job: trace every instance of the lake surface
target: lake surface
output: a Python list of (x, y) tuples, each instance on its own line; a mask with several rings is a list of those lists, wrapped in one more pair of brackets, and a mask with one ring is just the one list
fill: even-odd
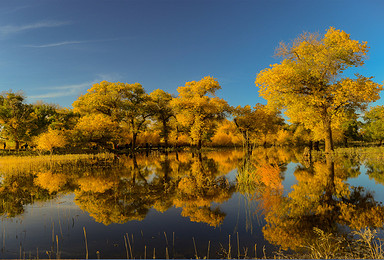
[(344, 238), (352, 231), (367, 227), (378, 228), (383, 226), (384, 214), (383, 204), (384, 196), (384, 160), (341, 156), (334, 158), (318, 158), (310, 162), (304, 159), (300, 151), (277, 149), (260, 149), (247, 156), (240, 150), (211, 151), (200, 154), (185, 153), (172, 153), (166, 154), (155, 152), (145, 155), (65, 159), (48, 159), (34, 162), (21, 159), (7, 161), (6, 157), (0, 158), (1, 184), (0, 189), (1, 235), (1, 258), (111, 258), (182, 258), (261, 257), (272, 257), (279, 248), (287, 250), (299, 250), (318, 239), (318, 229)]

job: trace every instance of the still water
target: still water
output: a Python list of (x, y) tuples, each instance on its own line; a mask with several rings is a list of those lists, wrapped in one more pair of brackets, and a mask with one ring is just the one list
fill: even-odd
[(81, 158), (57, 160), (50, 158), (40, 162), (0, 159), (1, 183), (0, 191), (1, 233), (0, 258), (127, 258), (185, 258), (272, 257), (279, 248), (286, 250), (300, 250), (317, 239), (316, 229), (331, 232), (337, 236), (345, 236), (352, 231), (368, 227), (378, 228), (383, 226), (384, 209), (381, 203), (384, 199), (384, 162), (379, 159), (341, 157), (333, 158), (318, 158), (310, 162), (303, 159), (301, 151), (276, 149), (261, 149), (254, 151), (252, 155), (246, 155), (240, 150), (211, 151), (200, 154), (184, 153), (152, 153), (147, 155)]

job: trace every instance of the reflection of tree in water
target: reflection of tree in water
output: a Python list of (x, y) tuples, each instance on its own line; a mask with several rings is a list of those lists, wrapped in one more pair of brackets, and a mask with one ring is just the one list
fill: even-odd
[(156, 160), (156, 163), (154, 171), (156, 173), (150, 183), (151, 191), (154, 201), (153, 206), (156, 210), (160, 212), (164, 212), (170, 208), (173, 204), (173, 199), (175, 195), (177, 182), (178, 182), (178, 178), (174, 176), (172, 165), (172, 160), (169, 158), (167, 152), (161, 160)]
[[(163, 212), (173, 206), (182, 207), (183, 216), (188, 216), (193, 221), (204, 222), (217, 227), (222, 222), (225, 215), (217, 208), (212, 208), (211, 204), (215, 202), (219, 203), (229, 199), (233, 191), (232, 187), (223, 176), (234, 167), (229, 166), (232, 156), (229, 152), (226, 156), (212, 155), (216, 160), (201, 155), (193, 156), (187, 153), (181, 154), (164, 154), (153, 157), (138, 156), (132, 157), (120, 156), (116, 161), (92, 159), (87, 160), (54, 164), (44, 163), (20, 174), (4, 174), (0, 188), (0, 197), (3, 202), (0, 207), (2, 215), (15, 216), (23, 213), (25, 205), (33, 203), (38, 200), (45, 200), (69, 193), (75, 192), (75, 203), (82, 209), (88, 212), (97, 221), (107, 225), (111, 223), (124, 223), (131, 220), (143, 220), (150, 209), (154, 208), (158, 211)], [(219, 167), (219, 158), (226, 161), (227, 165)], [(193, 189), (188, 190), (192, 185)]]
[[(375, 201), (372, 195), (361, 187), (353, 188), (344, 182), (349, 176), (341, 166), (336, 164), (327, 156), (327, 160), (323, 162), (314, 162), (313, 168), (309, 169), (298, 167), (295, 174), (298, 183), (292, 187), (293, 189), (287, 197), (283, 197), (270, 207), (266, 213), (265, 217), (267, 224), (263, 229), (264, 236), (272, 243), (280, 246), (284, 249), (303, 250), (309, 245), (319, 245), (318, 240), (318, 234), (315, 230), (321, 230), (327, 233), (331, 233), (336, 237), (348, 238), (348, 228), (359, 230), (365, 227), (369, 227), (378, 228), (383, 226), (384, 216), (384, 208), (379, 203)], [(347, 245), (338, 244), (340, 248)]]
[(0, 215), (10, 217), (14, 217), (23, 213), (24, 213), (24, 205), (33, 203), (35, 201), (45, 201), (51, 198), (49, 192), (39, 187), (34, 185), (34, 176), (31, 174), (8, 174), (2, 178), (0, 189)]
[(367, 158), (365, 162), (365, 167), (366, 165), (367, 170), (366, 174), (368, 175), (370, 179), (374, 179), (376, 183), (378, 183), (384, 185), (384, 160), (381, 158)]
[[(143, 220), (151, 206), (148, 199), (145, 197), (134, 196), (120, 198), (115, 196), (118, 195), (113, 190), (109, 190), (103, 193), (76, 192), (76, 202), (80, 207), (82, 209), (86, 211), (98, 222), (108, 225), (112, 223), (124, 223), (133, 220)], [(138, 195), (141, 191), (136, 190), (134, 195)]]
[(86, 161), (79, 159), (83, 156), (78, 156), (75, 160), (71, 161), (72, 157), (69, 158), (59, 158), (56, 160), (47, 159), (43, 157), (2, 157), (0, 173), (1, 175), (0, 188), (0, 215), (10, 217), (14, 217), (23, 213), (25, 205), (32, 204), (38, 201), (46, 201), (57, 197), (57, 193), (64, 193), (73, 191), (75, 187), (73, 184), (73, 174), (79, 167), (88, 168), (95, 166), (99, 166), (100, 162), (105, 164), (108, 159), (103, 156), (97, 157), (98, 156), (88, 158)]
[[(97, 176), (85, 177), (85, 182), (79, 179), (79, 187), (76, 191), (76, 196), (75, 201), (81, 209), (86, 211), (98, 222), (108, 225), (112, 223), (124, 223), (133, 220), (143, 220), (154, 203), (156, 199), (155, 192), (146, 178), (150, 172), (146, 164), (140, 165), (134, 156), (132, 159), (126, 158), (122, 158), (124, 167), (124, 171), (114, 171), (110, 174), (104, 174)], [(99, 184), (103, 184), (105, 188), (97, 189), (93, 189), (89, 187), (101, 185)], [(90, 184), (91, 180), (96, 181), (95, 185)], [(115, 177), (113, 179), (111, 175)], [(83, 185), (85, 183), (88, 185)]]
[(252, 202), (257, 202), (257, 207), (261, 213), (268, 211), (272, 204), (273, 206), (280, 201), (282, 196), (283, 190), (282, 182), (286, 168), (286, 163), (290, 156), (275, 149), (265, 149), (260, 151), (255, 152), (251, 155), (250, 153), (245, 153), (243, 157), (239, 162), (238, 169), (238, 174), (236, 178), (236, 190), (244, 195), (246, 208), (246, 229), (252, 232), (253, 228), (253, 218), (259, 215), (254, 213), (254, 207)]
[(225, 213), (221, 212), (218, 207), (214, 208), (211, 207), (212, 202), (221, 203), (229, 199), (234, 191), (234, 188), (223, 175), (223, 173), (218, 171), (218, 163), (212, 159), (204, 158), (203, 159), (200, 153), (196, 158), (194, 158), (190, 169), (182, 179), (178, 182), (178, 190), (173, 204), (177, 207), (182, 207), (182, 216), (186, 216), (190, 217), (190, 220), (196, 222), (203, 222), (215, 227), (222, 223), (225, 217)]
[(34, 184), (41, 187), (42, 188), (48, 190), (50, 194), (55, 194), (61, 190), (63, 190), (69, 181), (69, 176), (65, 174), (61, 173), (53, 173), (52, 171), (48, 170), (46, 171), (41, 171), (37, 173), (36, 172), (36, 177), (34, 179)]
[[(246, 153), (243, 157), (238, 166), (237, 185), (237, 191), (248, 196), (252, 196), (253, 199), (259, 199), (263, 196), (267, 196), (275, 194), (281, 194), (283, 189), (282, 182), (284, 179), (284, 174), (287, 164), (290, 160), (291, 155), (289, 153), (285, 153), (283, 149), (264, 149), (252, 154)], [(263, 203), (264, 199), (259, 201)]]
[[(151, 207), (161, 212), (165, 211), (174, 205), (183, 208), (182, 215), (190, 217), (191, 221), (204, 222), (216, 227), (222, 222), (225, 216), (218, 208), (212, 209), (210, 205), (214, 202), (220, 203), (230, 198), (233, 190), (224, 177), (219, 178), (218, 163), (211, 159), (206, 158), (200, 155), (194, 157), (182, 155), (171, 155), (165, 154), (150, 163), (140, 157), (122, 158), (125, 168), (124, 177), (118, 176), (112, 180), (109, 174), (99, 174), (97, 178), (88, 176), (79, 179), (76, 194), (76, 203), (98, 221), (107, 225), (111, 223), (122, 223), (132, 220), (143, 220)], [(97, 182), (92, 189), (92, 181)], [(107, 178), (101, 182), (99, 178)], [(104, 183), (104, 188), (100, 187), (101, 183)]]
[[(14, 160), (10, 159), (7, 163), (7, 167), (1, 169), (0, 198), (0, 215), (5, 215), (9, 217), (13, 217), (24, 213), (24, 206), (39, 201), (46, 201), (57, 197), (59, 193), (64, 193), (71, 192), (78, 186), (74, 184), (77, 176), (72, 173), (81, 168), (88, 169), (94, 166), (99, 167), (101, 161), (97, 159), (90, 159), (85, 163), (79, 159), (72, 162), (65, 160), (60, 162), (43, 160), (30, 161), (28, 158), (25, 160)], [(104, 158), (101, 163), (105, 164)]]

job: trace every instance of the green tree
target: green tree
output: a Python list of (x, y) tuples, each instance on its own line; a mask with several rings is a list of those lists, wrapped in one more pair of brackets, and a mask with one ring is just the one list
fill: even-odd
[(229, 108), (226, 101), (215, 96), (217, 90), (221, 89), (221, 87), (216, 79), (208, 76), (198, 81), (186, 82), (185, 87), (178, 87), (178, 97), (173, 99), (171, 103), (175, 109), (178, 122), (187, 127), (193, 144), (199, 149), (201, 148), (203, 138), (212, 133), (215, 126), (215, 122), (224, 118), (225, 114)]
[(15, 93), (11, 91), (6, 92), (2, 92), (0, 95), (0, 123), (3, 127), (1, 133), (2, 137), (10, 141), (14, 141), (16, 145), (16, 149), (18, 150), (20, 146), (20, 142), (29, 140), (31, 135), (32, 123), (33, 117), (31, 116), (32, 110), (32, 106), (24, 103), (24, 96), (20, 93)]
[(80, 116), (79, 114), (74, 112), (72, 109), (66, 108), (58, 108), (56, 111), (55, 117), (53, 121), (49, 126), (51, 129), (62, 130), (70, 130), (74, 128), (78, 121)]
[(316, 133), (320, 133), (325, 142), (325, 152), (333, 151), (333, 142), (332, 131), (341, 125), (346, 115), (360, 109), (365, 109), (367, 104), (378, 99), (382, 86), (373, 82), (371, 77), (366, 77), (356, 74), (356, 78), (341, 77), (346, 68), (363, 66), (368, 52), (367, 42), (353, 41), (347, 33), (330, 27), (323, 38), (316, 34), (306, 33), (297, 38), (291, 45), (281, 44), (277, 51), (277, 55), (284, 58), (280, 64), (275, 64), (259, 73), (256, 79), (256, 86), (260, 88), (259, 92), (261, 96), (268, 100), (268, 104), (279, 108), (286, 109), (286, 113), (292, 122), (301, 122), (309, 129)]
[(364, 133), (365, 135), (373, 140), (380, 141), (380, 146), (384, 137), (384, 106), (376, 106), (371, 108), (365, 113), (364, 118), (365, 123), (363, 126)]
[(356, 141), (360, 139), (361, 135), (360, 135), (359, 131), (361, 124), (361, 122), (359, 122), (357, 117), (353, 117), (355, 118), (351, 118), (348, 120), (346, 120), (342, 126), (344, 141), (345, 146), (347, 147), (348, 145), (348, 140)]
[(57, 111), (59, 108), (59, 106), (54, 104), (48, 104), (41, 101), (39, 101), (32, 105), (32, 111), (33, 123), (34, 127), (32, 131), (32, 135), (35, 136), (47, 131), (50, 125), (56, 120), (57, 116)]
[(63, 108), (56, 104), (52, 104), (41, 102), (43, 101), (39, 101), (32, 105), (33, 112), (32, 113), (34, 127), (32, 135), (35, 136), (47, 131), (50, 129), (64, 130), (68, 130), (73, 129), (77, 122), (79, 115), (73, 112), (73, 110), (68, 108)]

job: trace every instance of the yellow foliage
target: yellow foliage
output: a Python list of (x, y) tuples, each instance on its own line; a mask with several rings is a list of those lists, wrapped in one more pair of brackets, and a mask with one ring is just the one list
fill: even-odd
[(223, 117), (224, 113), (228, 108), (228, 105), (226, 101), (215, 96), (215, 91), (221, 88), (217, 80), (209, 76), (208, 76), (198, 81), (186, 82), (185, 87), (179, 87), (178, 90), (179, 96), (171, 101), (171, 105), (175, 108), (177, 121), (186, 128), (188, 129), (191, 139), (192, 144), (200, 144), (204, 135), (214, 127), (213, 122)]
[(204, 222), (212, 226), (216, 226), (223, 222), (224, 216), (218, 209), (212, 210), (210, 205), (214, 202), (221, 203), (227, 200), (231, 197), (231, 190), (229, 182), (223, 177), (216, 178), (217, 173), (220, 175), (224, 173), (217, 171), (216, 164), (212, 162), (212, 159), (205, 158), (201, 160), (197, 158), (193, 160), (193, 161), (186, 175), (179, 182), (177, 188), (177, 193), (176, 197), (173, 201), (174, 206), (183, 208), (182, 215), (190, 217), (191, 221)]
[(237, 161), (241, 159), (244, 155), (243, 151), (241, 150), (227, 150), (225, 151), (213, 151), (207, 154), (207, 158), (213, 159), (217, 165), (219, 174), (221, 175), (225, 175), (236, 168)]
[(211, 210), (210, 208), (206, 207), (184, 207), (182, 211), (181, 215), (185, 217), (190, 217), (190, 220), (194, 222), (201, 222), (206, 223), (213, 227), (216, 227), (220, 225), (224, 220), (225, 216), (226, 215), (218, 210)]
[(78, 183), (81, 190), (85, 192), (103, 193), (104, 192), (114, 187), (117, 183), (116, 181), (106, 178), (98, 177), (86, 176), (88, 177), (83, 177), (79, 179), (78, 178)]
[(341, 213), (340, 218), (343, 222), (347, 224), (352, 228), (356, 230), (360, 230), (367, 227), (381, 228), (384, 223), (384, 208), (378, 205), (363, 209), (359, 209), (354, 205), (348, 203), (344, 203), (340, 202), (339, 205)]
[(214, 135), (211, 139), (211, 145), (216, 146), (225, 146), (242, 145), (242, 137), (238, 132), (234, 123), (226, 119), (218, 123), (218, 126)]
[(118, 122), (113, 121), (111, 117), (103, 114), (97, 113), (89, 114), (81, 117), (78, 122), (74, 129), (76, 134), (86, 142), (95, 142), (103, 144), (107, 143), (113, 140), (119, 139), (120, 134), (120, 130)]
[(274, 135), (279, 128), (283, 124), (283, 120), (280, 115), (280, 112), (276, 110), (273, 110), (262, 104), (258, 103), (252, 108), (248, 105), (244, 107), (239, 106), (235, 108), (233, 113), (234, 117), (234, 122), (237, 128), (237, 131), (240, 132), (247, 147), (251, 142), (260, 145), (262, 145), (267, 142), (272, 143), (274, 142)]
[(108, 225), (112, 223), (117, 223), (121, 224), (125, 223), (129, 221), (136, 220), (140, 221), (144, 219), (146, 214), (146, 210), (142, 211), (142, 210), (133, 209), (129, 212), (126, 212), (124, 208), (124, 203), (128, 204), (128, 202), (116, 200), (116, 198), (97, 193), (83, 193), (78, 191), (74, 193), (76, 194), (75, 203), (83, 210), (87, 211), (90, 216), (94, 218), (96, 222), (103, 223), (104, 225)]
[(277, 132), (276, 136), (276, 140), (277, 144), (282, 145), (286, 145), (290, 143), (291, 143), (291, 138), (292, 134), (286, 130), (282, 129), (281, 129)]
[(49, 128), (48, 132), (43, 133), (38, 136), (35, 140), (36, 145), (37, 143), (37, 148), (42, 150), (51, 151), (55, 148), (62, 147), (64, 147), (67, 143), (66, 138), (63, 131), (50, 129)]
[(37, 173), (37, 177), (34, 179), (34, 183), (44, 189), (46, 189), (51, 193), (57, 192), (66, 184), (68, 180), (68, 176), (65, 174), (52, 174), (54, 173), (47, 171), (49, 172), (41, 172)]
[(273, 210), (276, 210), (281, 204), (283, 200), (282, 196), (283, 194), (283, 189), (278, 188), (280, 189), (266, 188), (261, 194), (260, 198), (257, 199), (259, 203), (258, 207), (262, 214), (266, 215), (267, 214)]
[[(375, 201), (370, 193), (364, 193), (364, 189), (360, 188), (351, 188), (345, 181), (348, 175), (338, 164), (333, 162), (328, 155), (325, 162), (314, 162), (313, 167), (309, 169), (303, 168), (296, 168), (295, 174), (297, 180), (297, 184), (293, 185), (292, 190), (287, 197), (280, 196), (273, 200), (272, 206), (261, 204), (265, 210), (267, 224), (263, 229), (264, 236), (272, 243), (279, 245), (284, 249), (289, 249), (296, 250), (308, 244), (319, 244), (319, 239), (316, 234), (316, 229), (329, 230), (337, 236), (342, 233), (346, 225), (350, 228), (359, 230), (363, 228), (369, 227), (373, 228), (382, 227), (384, 216), (384, 207), (379, 203)], [(271, 194), (267, 193), (267, 197)]]
[(365, 109), (369, 103), (378, 100), (382, 85), (373, 82), (371, 78), (358, 75), (356, 79), (344, 78), (340, 77), (344, 70), (350, 67), (362, 66), (369, 50), (366, 42), (359, 43), (355, 40), (351, 40), (349, 35), (344, 32), (330, 27), (322, 39), (317, 34), (303, 34), (294, 41), (291, 46), (281, 44), (277, 54), (285, 58), (280, 64), (275, 64), (259, 73), (256, 79), (255, 83), (259, 90), (261, 96), (268, 100), (268, 106), (286, 109), (286, 114), (292, 122), (303, 123), (306, 128), (313, 130), (316, 139), (326, 139), (326, 151), (333, 150), (332, 137), (331, 132), (339, 128), (349, 115), (359, 109)]
[(76, 129), (80, 130), (86, 133), (88, 133), (92, 135), (101, 135), (105, 133), (103, 132), (113, 132), (117, 127), (118, 129), (118, 125), (115, 121), (114, 123), (111, 118), (103, 114), (92, 114), (81, 117), (77, 125), (76, 124)]
[(177, 133), (174, 131), (172, 131), (170, 136), (169, 143), (174, 146), (176, 145), (180, 146), (184, 146), (188, 145), (191, 141), (191, 140), (188, 135), (184, 134)]
[(91, 88), (87, 90), (87, 93), (79, 97), (73, 104), (74, 112), (83, 114), (98, 113), (111, 117), (111, 121), (118, 121), (122, 118), (125, 111), (121, 109), (125, 104), (126, 99), (129, 99), (130, 95), (135, 94), (139, 95), (145, 93), (143, 87), (138, 83), (130, 84), (126, 83), (102, 81), (102, 82), (94, 84)]
[(146, 131), (138, 134), (137, 139), (137, 144), (141, 144), (142, 145), (148, 143), (154, 145), (158, 145), (160, 142), (160, 137), (159, 133), (160, 131)]
[(280, 172), (281, 172), (278, 166), (279, 165), (264, 165), (259, 168), (257, 173), (261, 176), (261, 181), (267, 186), (273, 189), (279, 190), (283, 188), (281, 181)]
[(178, 185), (178, 189), (182, 192), (188, 195), (191, 195), (195, 193), (197, 188), (197, 186), (196, 182), (193, 181), (193, 179), (186, 177), (181, 180)]
[(113, 83), (111, 82), (104, 81), (95, 84), (88, 90), (86, 94), (81, 96), (73, 103), (74, 111), (79, 112), (82, 116), (77, 127), (78, 130), (82, 130), (82, 134), (89, 139), (99, 143), (105, 144), (109, 142), (117, 142), (121, 140), (120, 135), (122, 129), (127, 130), (132, 134), (133, 145), (135, 146), (136, 138), (137, 134), (144, 130), (148, 117), (152, 114), (149, 103), (150, 97), (146, 93), (143, 87), (138, 83), (131, 84), (118, 82)]
[(211, 144), (215, 146), (229, 146), (233, 145), (232, 139), (233, 141), (233, 136), (229, 134), (222, 132), (217, 131), (215, 135), (213, 136), (211, 140)]

